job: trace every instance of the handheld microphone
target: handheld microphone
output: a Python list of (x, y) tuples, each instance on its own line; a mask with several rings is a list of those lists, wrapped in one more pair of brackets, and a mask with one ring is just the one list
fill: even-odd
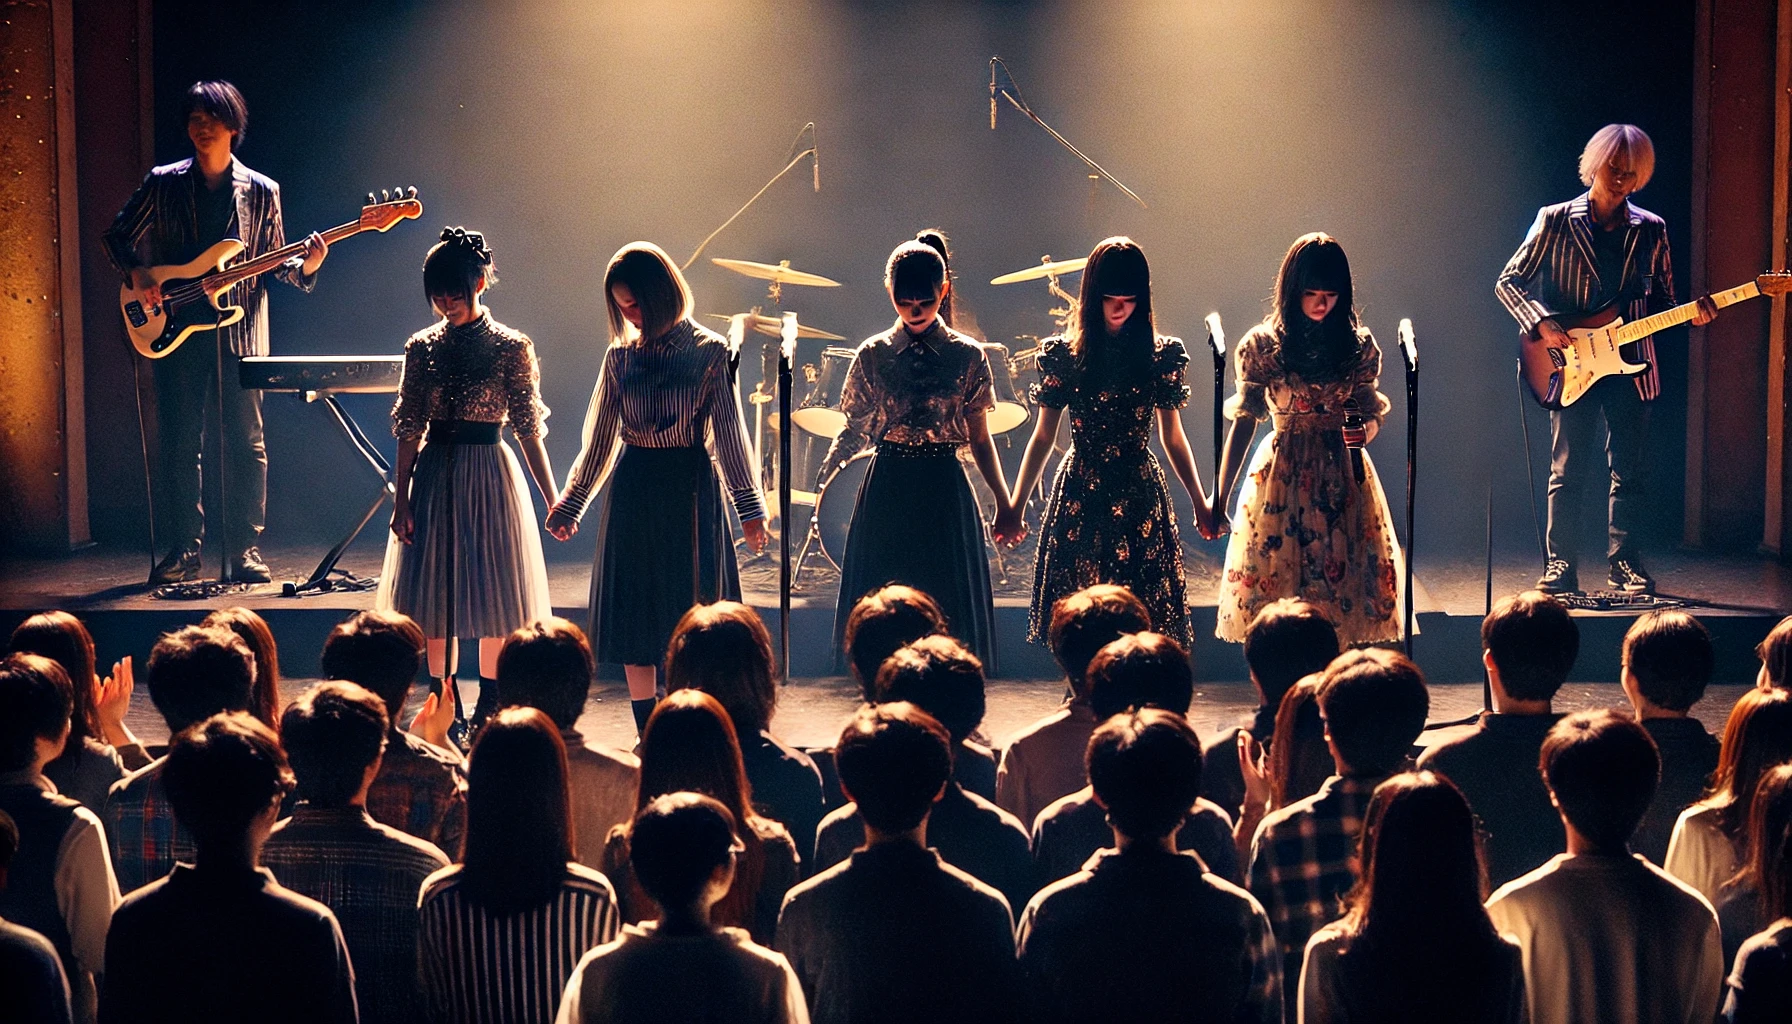
[(1343, 443), (1349, 454), (1354, 479), (1359, 485), (1365, 481), (1365, 469), (1363, 449), (1366, 443), (1366, 422), (1356, 401), (1352, 399), (1344, 402), (1344, 415), (1342, 429)]
[(996, 73), (996, 58), (991, 58), (990, 65), (989, 101), (990, 130), (995, 130), (997, 126), (997, 96)]
[(819, 145), (814, 124), (810, 122), (809, 131), (811, 136), (812, 166), (812, 175), (813, 191), (818, 193), (820, 189), (819, 168)]

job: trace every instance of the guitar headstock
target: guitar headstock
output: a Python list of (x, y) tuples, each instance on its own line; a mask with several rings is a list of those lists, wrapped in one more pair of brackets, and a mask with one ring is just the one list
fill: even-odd
[(360, 229), (384, 232), (402, 220), (419, 218), (422, 212), (422, 202), (416, 198), (418, 190), (414, 187), (381, 190), (378, 198), (371, 192), (367, 194), (367, 202), (360, 213)]
[(1762, 295), (1770, 296), (1778, 296), (1792, 293), (1792, 272), (1786, 271), (1777, 271), (1760, 275), (1756, 279), (1757, 287)]

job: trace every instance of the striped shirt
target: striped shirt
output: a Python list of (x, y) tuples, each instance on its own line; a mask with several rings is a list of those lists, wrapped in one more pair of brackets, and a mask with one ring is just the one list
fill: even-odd
[(427, 1017), (441, 1024), (551, 1024), (561, 996), (576, 965), (587, 951), (614, 938), (619, 927), (615, 893), (603, 874), (570, 862), (557, 895), (546, 904), (515, 914), (495, 917), (468, 897), (464, 887), (463, 864), (439, 870), (424, 883), (420, 906), (419, 967)]
[(110, 792), (101, 818), (110, 846), (112, 863), (121, 893), (127, 894), (167, 875), (178, 860), (193, 861), (195, 848), (187, 830), (176, 822), (161, 779), (161, 770), (166, 758), (161, 758), (114, 784)]
[[(1626, 220), (1622, 277), (1616, 288), (1607, 288), (1600, 278), (1594, 233), (1601, 230), (1591, 216), (1588, 192), (1569, 202), (1543, 207), (1522, 243), (1496, 280), (1495, 295), (1526, 332), (1534, 331), (1539, 322), (1556, 315), (1573, 316), (1593, 312), (1602, 296), (1619, 293), (1623, 319), (1631, 322), (1676, 303), (1666, 223), (1658, 216), (1625, 201)], [(1660, 381), (1651, 337), (1638, 341), (1634, 358), (1649, 364), (1649, 369), (1635, 379), (1638, 392), (1646, 402), (1660, 396)]]
[(261, 862), (283, 886), (327, 905), (338, 919), (354, 966), (357, 999), (363, 1024), (419, 1021), (422, 1015), (417, 979), (418, 896), (427, 877), (450, 863), (436, 846), (374, 821), (362, 807), (316, 808), (301, 803), (290, 818), (277, 824), (263, 847)]
[(717, 460), (741, 522), (764, 518), (764, 506), (747, 449), (744, 425), (728, 361), (727, 340), (686, 318), (654, 342), (612, 343), (607, 351), (585, 421), (582, 447), (555, 510), (579, 519), (610, 469), (618, 435), (624, 444), (649, 448), (693, 447), (708, 444)]
[[(152, 169), (102, 236), (102, 246), (110, 262), (123, 275), (140, 266), (185, 263), (220, 239), (199, 239), (198, 190), (206, 186), (192, 158)], [(286, 245), (279, 184), (232, 158), (230, 168), (231, 185), (235, 198), (235, 213), (226, 226), (226, 236), (240, 239), (246, 248), (233, 262), (243, 262)], [(243, 306), (244, 318), (219, 330), (232, 352), (239, 356), (265, 356), (270, 352), (267, 319), (268, 299), (261, 275), (239, 282), (218, 299), (221, 304)], [(301, 256), (284, 262), (272, 275), (309, 293), (316, 277), (301, 274)]]

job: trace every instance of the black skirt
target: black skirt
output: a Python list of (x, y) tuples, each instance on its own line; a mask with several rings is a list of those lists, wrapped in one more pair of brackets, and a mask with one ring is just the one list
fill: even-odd
[(729, 525), (709, 455), (703, 447), (650, 448), (625, 445), (607, 489), (600, 522), (601, 538), (592, 575), (590, 602), (590, 635), (598, 662), (629, 665), (660, 665), (677, 621), (692, 605), (725, 599), (740, 600), (739, 578)]
[(847, 618), (859, 598), (889, 583), (907, 584), (933, 596), (947, 616), (949, 632), (982, 660), (987, 674), (996, 673), (992, 595), (981, 511), (952, 445), (906, 446), (880, 442), (858, 496), (844, 554), (835, 621), (836, 665), (844, 666), (844, 635)]

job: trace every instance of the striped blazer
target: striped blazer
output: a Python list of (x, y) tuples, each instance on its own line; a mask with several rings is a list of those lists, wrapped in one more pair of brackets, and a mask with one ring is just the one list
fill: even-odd
[[(1527, 333), (1549, 316), (1587, 314), (1601, 293), (1593, 232), (1599, 229), (1591, 217), (1588, 192), (1570, 201), (1541, 208), (1523, 242), (1495, 281), (1495, 295)], [(1622, 274), (1623, 318), (1631, 322), (1675, 303), (1671, 260), (1665, 222), (1658, 216), (1626, 201), (1627, 226)], [(1652, 337), (1639, 341), (1634, 357), (1648, 363), (1649, 370), (1635, 378), (1636, 389), (1646, 402), (1659, 396), (1660, 384)]]
[[(203, 187), (203, 179), (191, 158), (152, 169), (100, 239), (109, 260), (122, 275), (139, 266), (183, 262), (198, 253), (196, 189)], [(239, 262), (285, 246), (279, 184), (232, 158), (230, 172), (237, 207), (230, 235), (245, 243)], [(220, 301), (244, 307), (244, 318), (220, 330), (231, 351), (239, 356), (268, 356), (267, 293), (260, 275), (234, 285)], [(283, 263), (273, 275), (309, 293), (316, 278), (300, 273), (301, 257)]]

